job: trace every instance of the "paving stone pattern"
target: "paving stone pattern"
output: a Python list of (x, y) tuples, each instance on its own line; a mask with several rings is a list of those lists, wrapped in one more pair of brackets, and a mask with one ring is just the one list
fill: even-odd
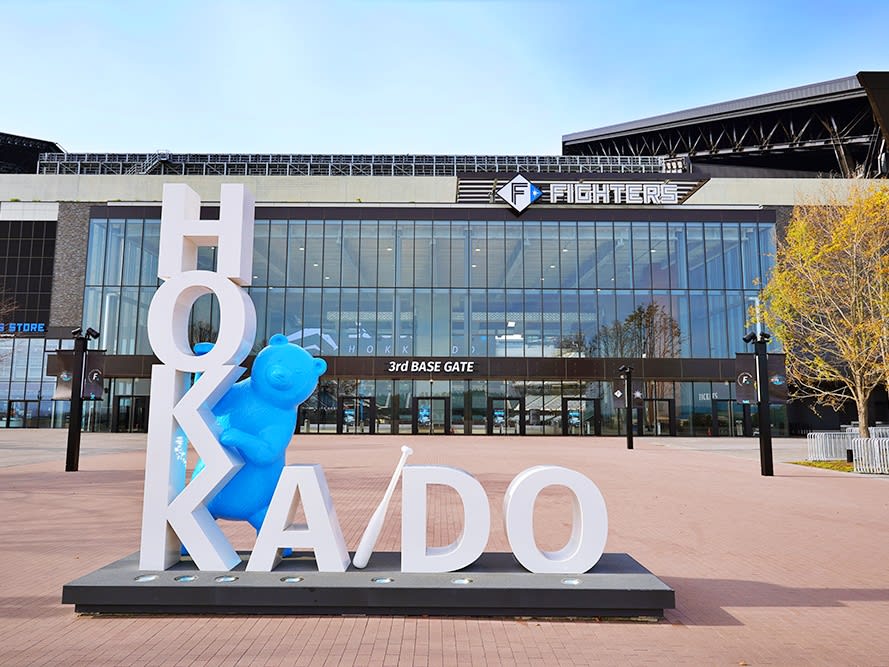
[[(290, 462), (323, 464), (348, 545), (354, 549), (400, 455), (400, 446), (408, 442), (415, 452), (408, 463), (454, 465), (472, 472), (484, 485), (492, 506), (491, 552), (509, 548), (502, 526), (502, 496), (513, 475), (532, 465), (551, 463), (578, 469), (599, 484), (608, 505), (610, 524), (607, 551), (626, 551), (676, 589), (677, 607), (658, 623), (451, 618), (351, 617), (81, 617), (59, 602), (63, 584), (139, 549), (145, 435), (85, 434), (79, 473), (64, 473), (65, 432), (44, 430), (0, 432), (0, 665), (593, 665), (889, 665), (889, 530), (889, 479), (817, 470), (781, 462), (804, 455), (804, 441), (776, 441), (775, 477), (760, 477), (755, 440), (636, 438), (636, 450), (628, 451), (620, 438), (298, 436), (290, 449)], [(567, 496), (552, 489), (538, 503), (534, 520), (541, 547), (557, 548), (569, 535)], [(459, 534), (461, 506), (446, 490), (430, 494), (430, 541), (444, 545)], [(398, 551), (400, 536), (400, 496), (397, 491), (377, 548)], [(237, 548), (252, 547), (252, 530), (230, 523), (225, 529)]]

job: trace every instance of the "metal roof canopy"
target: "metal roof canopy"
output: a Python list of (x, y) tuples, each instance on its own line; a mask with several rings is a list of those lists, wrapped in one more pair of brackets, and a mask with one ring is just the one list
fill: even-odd
[(63, 150), (56, 144), (49, 141), (0, 132), (0, 173), (34, 173), (38, 162), (39, 153), (53, 151), (59, 152)]
[(775, 111), (842, 99), (864, 97), (868, 94), (856, 75), (820, 83), (797, 87), (783, 90), (651, 117), (590, 130), (563, 135), (563, 144), (581, 143), (593, 139), (605, 139), (641, 131), (654, 131), (704, 122), (748, 115), (752, 112)]
[(687, 157), (708, 168), (749, 170), (749, 175), (778, 175), (794, 170), (810, 173), (837, 173), (845, 177), (884, 175), (889, 171), (886, 147), (889, 136), (889, 72), (862, 72), (855, 76), (690, 109), (563, 136), (563, 153), (640, 156)]

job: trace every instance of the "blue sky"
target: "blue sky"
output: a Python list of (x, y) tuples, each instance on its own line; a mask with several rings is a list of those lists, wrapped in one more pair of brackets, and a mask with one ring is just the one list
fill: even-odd
[(889, 70), (889, 1), (669, 0), (558, 1), (382, 0), (310, 2), (205, 0), (103, 1), (0, 0), (0, 40), (6, 60), (0, 76), (0, 131), (52, 140), (71, 152), (179, 152), (559, 154), (563, 134), (845, 76), (864, 70)]

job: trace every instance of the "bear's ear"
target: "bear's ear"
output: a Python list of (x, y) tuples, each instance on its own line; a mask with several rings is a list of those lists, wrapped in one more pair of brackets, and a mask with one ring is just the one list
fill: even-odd
[(285, 335), (281, 334), (274, 334), (269, 340), (269, 345), (285, 345), (289, 343), (288, 339)]
[(325, 373), (327, 369), (327, 365), (325, 360), (320, 358), (314, 358), (313, 363), (316, 373), (319, 377)]

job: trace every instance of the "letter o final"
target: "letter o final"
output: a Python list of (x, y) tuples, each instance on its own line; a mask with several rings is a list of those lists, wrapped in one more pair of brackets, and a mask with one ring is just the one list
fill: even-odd
[[(504, 499), (504, 518), (505, 530), (512, 550), (517, 560), (530, 572), (538, 573), (582, 574), (592, 568), (599, 560), (604, 550), (608, 531), (607, 510), (603, 496), (593, 481), (576, 471), (557, 466), (537, 466), (525, 470), (513, 479), (506, 492)], [(543, 551), (536, 544), (533, 525), (534, 506), (541, 491), (548, 486), (565, 486), (573, 496), (573, 512), (571, 537), (563, 548), (552, 552)]]

